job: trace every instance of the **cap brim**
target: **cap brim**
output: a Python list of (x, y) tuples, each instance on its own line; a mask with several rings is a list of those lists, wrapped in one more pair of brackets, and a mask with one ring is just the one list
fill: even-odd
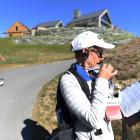
[(114, 45), (103, 41), (99, 43), (98, 41), (98, 44), (95, 44), (99, 47), (105, 49), (111, 49), (115, 48), (115, 45)]

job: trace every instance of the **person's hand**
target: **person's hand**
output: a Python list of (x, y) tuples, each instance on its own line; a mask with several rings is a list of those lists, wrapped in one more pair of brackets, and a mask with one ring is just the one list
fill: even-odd
[(117, 74), (117, 70), (113, 71), (113, 66), (109, 64), (103, 64), (103, 66), (101, 68), (97, 77), (99, 78), (103, 78), (109, 80), (109, 79)]

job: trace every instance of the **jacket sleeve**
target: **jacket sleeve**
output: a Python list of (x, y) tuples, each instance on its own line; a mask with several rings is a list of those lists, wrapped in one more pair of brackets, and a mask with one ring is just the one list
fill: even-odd
[(82, 90), (75, 76), (72, 75), (74, 74), (68, 73), (70, 74), (66, 73), (67, 74), (63, 75), (60, 81), (60, 88), (63, 96), (69, 109), (71, 110), (71, 112), (75, 114), (79, 120), (92, 129), (100, 129), (100, 123), (103, 121), (99, 121), (102, 119), (103, 120), (105, 115), (105, 111), (109, 92), (108, 81), (105, 79), (101, 78), (97, 78), (95, 84), (94, 96), (92, 102), (90, 103), (85, 94)]

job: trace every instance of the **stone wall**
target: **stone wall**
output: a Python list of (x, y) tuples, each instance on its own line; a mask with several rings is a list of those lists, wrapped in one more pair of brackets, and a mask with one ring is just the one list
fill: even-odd
[(111, 43), (116, 44), (123, 44), (127, 43), (136, 36), (129, 32), (118, 28), (116, 27), (113, 29), (96, 28), (92, 27), (86, 27), (88, 28), (82, 27), (75, 27), (71, 28), (67, 28), (51, 29), (44, 31), (40, 31), (36, 32), (36, 36), (30, 36), (26, 37), (26, 36), (18, 38), (14, 38), (14, 42), (18, 44), (69, 44), (74, 37), (78, 34), (84, 31), (92, 31), (100, 34), (104, 39), (105, 40)]

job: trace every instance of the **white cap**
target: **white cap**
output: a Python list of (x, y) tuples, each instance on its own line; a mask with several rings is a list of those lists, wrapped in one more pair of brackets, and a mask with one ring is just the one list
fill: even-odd
[(75, 51), (82, 50), (82, 49), (94, 46), (96, 46), (100, 47), (104, 49), (112, 49), (116, 46), (115, 45), (105, 42), (99, 35), (93, 32), (89, 31), (86, 31), (82, 33), (75, 37), (71, 43), (72, 47), (72, 51)]

